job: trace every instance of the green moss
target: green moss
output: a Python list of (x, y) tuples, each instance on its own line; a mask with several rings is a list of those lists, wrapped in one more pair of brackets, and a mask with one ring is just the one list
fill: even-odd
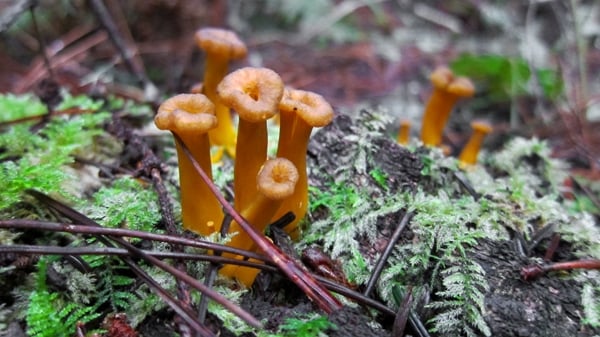
[(0, 122), (5, 122), (27, 117), (42, 115), (47, 112), (46, 106), (36, 97), (30, 94), (24, 95), (2, 94), (4, 95), (0, 95)]
[[(30, 130), (31, 123), (20, 124), (12, 126), (5, 132), (0, 135), (0, 148), (5, 149), (0, 155), (0, 173), (4, 177), (0, 182), (0, 211), (5, 210), (20, 200), (24, 191), (32, 188), (48, 193), (65, 193), (63, 184), (72, 178), (68, 172), (67, 168), (74, 160), (74, 156), (89, 150), (93, 146), (95, 137), (103, 133), (102, 126), (103, 121), (108, 117), (108, 113), (94, 113), (67, 117), (60, 116), (52, 118), (42, 129), (35, 133)], [(36, 99), (28, 98), (33, 110), (39, 111)], [(87, 98), (78, 100), (79, 103), (90, 105), (93, 101)], [(26, 115), (30, 111), (24, 108), (19, 112)], [(7, 97), (0, 95), (0, 101)], [(18, 103), (24, 98), (19, 98)]]
[(125, 227), (131, 229), (150, 232), (156, 232), (156, 224), (161, 220), (161, 215), (158, 203), (158, 197), (152, 186), (141, 182), (131, 177), (124, 177), (113, 181), (110, 186), (102, 188), (93, 195), (93, 204), (83, 207), (83, 211), (91, 218), (108, 227)]

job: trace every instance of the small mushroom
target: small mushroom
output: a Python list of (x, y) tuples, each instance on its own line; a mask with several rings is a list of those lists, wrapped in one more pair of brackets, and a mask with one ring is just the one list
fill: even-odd
[(227, 75), (218, 86), (217, 91), (219, 98), (223, 104), (235, 110), (239, 116), (238, 132), (236, 150), (236, 158), (234, 166), (234, 207), (239, 211), (244, 210), (257, 193), (255, 178), (260, 168), (267, 158), (267, 129), (266, 120), (274, 116), (277, 112), (278, 104), (283, 94), (284, 83), (278, 74), (272, 70), (265, 68), (246, 67), (237, 70)]
[(333, 108), (322, 96), (312, 92), (287, 88), (279, 105), (280, 117), (280, 133), (278, 145), (277, 156), (291, 160), (299, 171), (299, 179), (294, 195), (285, 200), (274, 219), (278, 218), (290, 211), (294, 213), (296, 219), (284, 228), (294, 240), (299, 236), (298, 225), (306, 213), (308, 202), (308, 181), (306, 167), (306, 159), (309, 137), (314, 127), (323, 127), (330, 123), (334, 116)]
[(407, 119), (403, 119), (400, 121), (400, 125), (397, 137), (397, 142), (402, 145), (406, 145), (408, 144), (410, 139), (410, 135), (411, 121)]
[(231, 60), (243, 58), (247, 55), (247, 49), (245, 45), (234, 32), (225, 29), (208, 27), (200, 29), (195, 33), (195, 39), (199, 48), (205, 51), (206, 55), (203, 88), (203, 92), (215, 105), (215, 111), (219, 125), (208, 133), (212, 144), (223, 146), (231, 156), (235, 156), (235, 130), (228, 107), (219, 102), (216, 93), (216, 88), (226, 74), (228, 69), (228, 65)]
[[(212, 178), (211, 173), (210, 146), (207, 132), (217, 126), (217, 120), (214, 114), (214, 106), (208, 98), (201, 94), (181, 94), (169, 98), (160, 105), (154, 120), (157, 127), (162, 130), (168, 130), (179, 136), (206, 173)], [(184, 153), (181, 147), (177, 145), (177, 150), (181, 195), (182, 221), (185, 228), (205, 236), (219, 230), (223, 217), (221, 207), (216, 198), (196, 171), (191, 162)]]
[(455, 104), (460, 98), (470, 97), (474, 94), (475, 89), (471, 81), (464, 77), (455, 77), (451, 70), (445, 67), (439, 67), (431, 74), (430, 79), (434, 89), (425, 108), (421, 132), (421, 139), (425, 145), (432, 146), (438, 146), (441, 144), (443, 131), (452, 110)]
[(473, 131), (468, 141), (462, 150), (459, 156), (459, 163), (460, 167), (465, 168), (476, 164), (478, 155), (485, 136), (493, 130), (492, 126), (488, 123), (481, 121), (473, 121), (471, 124)]
[[(241, 213), (244, 218), (259, 231), (263, 232), (273, 216), (280, 206), (282, 202), (293, 194), (299, 178), (299, 172), (291, 161), (284, 158), (275, 158), (266, 161), (253, 181), (257, 187), (258, 193)], [(236, 278), (248, 287), (252, 284), (259, 270), (252, 268), (227, 265), (220, 270), (220, 274)], [(227, 245), (248, 250), (252, 248), (254, 244), (248, 234), (235, 221), (231, 223), (230, 233), (238, 232)]]

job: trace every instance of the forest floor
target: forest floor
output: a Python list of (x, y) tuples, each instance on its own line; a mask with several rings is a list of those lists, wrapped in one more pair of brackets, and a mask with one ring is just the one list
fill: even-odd
[[(152, 176), (144, 172), (147, 148), (157, 154), (167, 183), (176, 180), (176, 162), (170, 157), (174, 145), (150, 125), (154, 112), (165, 96), (187, 91), (202, 78), (204, 56), (194, 44), (194, 32), (202, 26), (225, 26), (235, 30), (248, 46), (248, 58), (232, 63), (231, 69), (247, 66), (263, 66), (277, 71), (287, 86), (321, 93), (333, 106), (337, 116), (330, 125), (317, 131), (309, 144), (308, 163), (313, 204), (306, 219), (307, 234), (288, 254), (315, 248), (325, 251), (323, 258), (342, 269), (334, 280), (354, 293), (364, 293), (376, 263), (405, 216), (409, 219), (387, 267), (370, 297), (389, 311), (370, 308), (362, 299), (344, 299), (345, 307), (327, 317), (337, 328), (325, 325), (321, 333), (330, 336), (444, 336), (448, 335), (535, 336), (600, 336), (600, 311), (600, 286), (593, 272), (551, 272), (529, 281), (523, 279), (524, 267), (600, 257), (600, 229), (600, 132), (600, 80), (600, 4), (593, 1), (443, 1), (317, 1), (311, 2), (143, 1), (104, 0), (109, 10), (103, 17), (82, 1), (62, 2), (55, 6), (43, 0), (34, 7), (35, 22), (27, 9), (28, 1), (16, 1), (14, 5), (0, 4), (0, 93), (31, 94), (49, 107), (57, 107), (61, 96), (82, 94), (106, 103), (101, 109), (81, 107), (55, 111), (60, 114), (107, 110), (111, 115), (89, 161), (69, 165), (81, 180), (71, 183), (73, 207), (85, 213), (75, 199), (90, 199), (104, 186), (110, 186), (122, 176), (136, 176), (151, 190)], [(417, 140), (424, 106), (431, 91), (429, 73), (440, 64), (473, 78), (477, 88), (476, 96), (459, 104), (443, 134), (448, 157), (421, 146)], [(266, 332), (290, 337), (279, 329), (292, 317), (310, 318), (319, 309), (288, 279), (273, 271), (261, 273), (253, 288), (233, 301), (265, 323)], [(39, 264), (5, 248), (0, 253), (0, 320), (0, 336), (45, 336), (28, 330), (22, 291), (33, 289)], [(470, 135), (469, 122), (482, 118), (493, 125), (479, 169), (464, 174), (446, 159), (456, 157)], [(137, 323), (135, 330), (143, 336), (192, 335), (173, 311), (164, 305)], [(453, 274), (454, 268), (483, 268), (472, 275), (484, 275), (485, 282), (472, 281), (475, 295), (462, 307), (448, 307), (449, 275), (471, 278), (467, 272)], [(37, 220), (68, 221), (56, 211), (41, 211), (47, 204), (33, 202), (29, 195), (0, 213), (7, 222), (27, 213)], [(78, 241), (71, 237), (56, 237), (31, 229), (5, 246), (27, 244), (66, 246)], [(209, 309), (207, 327), (221, 336), (260, 334), (239, 328)], [(48, 270), (49, 289), (65, 294), (69, 288), (69, 268), (52, 266)], [(514, 154), (514, 139), (542, 139), (550, 152), (531, 146), (533, 152)], [(406, 147), (396, 144), (395, 137), (400, 120), (411, 120), (413, 141)], [(107, 108), (114, 96), (132, 102), (142, 113)], [(13, 155), (11, 147), (0, 141), (0, 163), (16, 162), (26, 154)], [(104, 304), (86, 328), (95, 330), (115, 305)], [(11, 127), (31, 120), (0, 119), (0, 129), (7, 134)], [(111, 127), (122, 124), (140, 139), (139, 144)], [(513, 181), (524, 172), (528, 173), (519, 196)], [(120, 286), (132, 292), (144, 282), (125, 271), (136, 282)], [(229, 192), (232, 172), (223, 174), (222, 190)], [(441, 216), (430, 230), (426, 209)], [(346, 252), (331, 238), (349, 236)], [(514, 172), (501, 162), (505, 153), (512, 154)], [(115, 34), (98, 22), (109, 17), (115, 24)], [(443, 212), (448, 203), (456, 205), (456, 218)], [(230, 171), (232, 163), (227, 157), (216, 170)], [(344, 223), (356, 223), (359, 228), (346, 234)], [(221, 281), (217, 287), (240, 290), (234, 284)], [(583, 233), (574, 223), (593, 223)], [(554, 160), (569, 167), (554, 172)], [(578, 238), (590, 240), (590, 247), (583, 247)], [(176, 200), (176, 188), (169, 188), (170, 198)], [(46, 118), (32, 119), (43, 128)], [(464, 233), (478, 235), (474, 244)], [(492, 222), (498, 227), (475, 230)], [(103, 336), (112, 336), (109, 323)], [(511, 192), (496, 195), (494, 188)], [(47, 57), (40, 55), (41, 40)], [(453, 224), (443, 230), (444, 219)], [(319, 277), (331, 276), (312, 269)], [(165, 230), (165, 219), (156, 222)], [(121, 51), (114, 37), (123, 41)]]

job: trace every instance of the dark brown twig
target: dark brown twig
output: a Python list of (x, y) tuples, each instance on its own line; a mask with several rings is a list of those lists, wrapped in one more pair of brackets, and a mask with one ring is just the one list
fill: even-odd
[[(244, 310), (227, 299), (222, 295), (213, 290), (208, 288), (203, 284), (189, 275), (184, 273), (172, 266), (152, 256), (146, 254), (141, 250), (119, 237), (114, 236), (110, 236), (110, 240), (118, 244), (129, 251), (132, 255), (136, 256), (182, 280), (192, 287), (208, 296), (216, 302), (220, 304), (239, 317), (252, 327), (258, 328), (262, 328), (262, 324), (254, 317)], [(59, 212), (73, 221), (81, 223), (91, 227), (102, 227), (84, 215), (69, 207), (49, 197), (42, 193), (33, 190), (29, 190), (28, 192), (47, 205)]]
[[(132, 256), (126, 249), (110, 247), (67, 247), (34, 245), (0, 245), (0, 254), (23, 254), (36, 256), (39, 255), (65, 255), (63, 256), (96, 255)], [(153, 256), (160, 259), (174, 259), (209, 262), (219, 264), (232, 264), (273, 271), (278, 271), (275, 267), (255, 262), (207, 254), (188, 253), (178, 252), (169, 252), (142, 250), (146, 254)]]
[[(131, 256), (130, 252), (125, 249), (109, 247), (68, 247), (46, 246), (22, 245), (8, 245), (4, 246), (0, 245), (0, 253), (13, 253), (33, 255), (104, 255)], [(145, 253), (161, 259), (170, 258), (175, 258), (185, 260), (207, 261), (219, 264), (230, 263), (264, 270), (274, 272), (279, 270), (272, 266), (244, 260), (227, 258), (220, 256), (199, 254), (168, 252), (144, 251)], [(387, 316), (392, 317), (396, 315), (395, 311), (381, 303), (349, 288), (343, 285), (321, 276), (312, 274), (316, 280), (328, 289), (346, 297), (358, 303), (375, 309)], [(427, 332), (417, 316), (411, 311), (409, 314), (409, 322), (420, 337), (428, 337)]]
[(526, 266), (521, 269), (521, 276), (523, 280), (527, 281), (531, 281), (536, 279), (540, 277), (546, 273), (550, 271), (568, 270), (577, 269), (600, 269), (600, 260), (596, 259), (586, 259), (582, 260), (570, 261), (553, 263), (545, 265), (534, 265)]
[(547, 248), (544, 256), (544, 260), (547, 261), (551, 261), (560, 243), (561, 235), (558, 233), (554, 233)]
[(405, 331), (406, 323), (410, 315), (410, 307), (411, 309), (413, 299), (412, 294), (412, 287), (409, 287), (405, 296), (401, 304), (400, 305), (397, 313), (394, 320), (392, 332), (392, 337), (401, 337), (405, 335)]
[(405, 213), (400, 223), (395, 230), (386, 247), (384, 251), (379, 258), (371, 275), (364, 291), (364, 295), (368, 297), (374, 289), (377, 281), (384, 267), (386, 262), (404, 229), (407, 225), (414, 213), (411, 211)]
[(235, 254), (262, 261), (267, 261), (266, 256), (227, 246), (200, 240), (195, 240), (179, 237), (175, 237), (168, 235), (151, 233), (133, 230), (115, 228), (93, 227), (75, 224), (48, 222), (35, 220), (19, 219), (13, 220), (0, 220), (0, 228), (31, 229), (37, 229), (51, 231), (56, 231), (83, 234), (115, 236), (122, 237), (130, 237), (176, 244), (205, 249)]
[(324, 311), (328, 313), (341, 309), (341, 303), (334, 297), (311, 276), (306, 269), (297, 262), (286, 255), (276, 246), (261, 233), (248, 223), (243, 218), (227, 201), (190, 152), (188, 148), (176, 133), (173, 133), (174, 138), (195, 168), (198, 173), (221, 204), (226, 213), (230, 214), (233, 218), (251, 238), (254, 242), (285, 275), (293, 282), (312, 300)]

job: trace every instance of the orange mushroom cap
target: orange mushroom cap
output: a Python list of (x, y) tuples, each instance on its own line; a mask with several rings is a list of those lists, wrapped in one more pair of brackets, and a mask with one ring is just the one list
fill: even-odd
[(226, 29), (211, 27), (208, 27), (197, 30), (194, 37), (199, 48), (210, 54), (216, 54), (229, 60), (242, 58), (247, 55), (247, 48), (235, 32)]
[(439, 66), (431, 73), (430, 77), (430, 81), (435, 88), (444, 89), (451, 83), (454, 78), (452, 71), (448, 68), (444, 66)]
[(475, 92), (475, 88), (472, 82), (468, 78), (464, 77), (457, 77), (448, 85), (446, 89), (448, 93), (458, 97), (464, 98), (473, 96)]
[(241, 119), (251, 122), (256, 122), (263, 121), (274, 116), (277, 112), (277, 107), (282, 97), (284, 85), (280, 76), (272, 70), (267, 68), (263, 68), (245, 67), (237, 70), (227, 75), (217, 87), (217, 94), (222, 102), (236, 111)]
[(264, 195), (269, 199), (274, 200), (282, 200), (292, 195), (299, 177), (297, 169), (292, 162), (284, 158), (274, 158), (276, 159), (267, 160), (259, 172), (257, 179), (257, 183), (258, 191)]
[(167, 130), (175, 132), (181, 136), (197, 133), (203, 133), (217, 126), (217, 120), (214, 114), (214, 104), (202, 94), (181, 94), (172, 97), (163, 102), (160, 106), (154, 120), (157, 127), (162, 130)]
[[(159, 129), (169, 130), (178, 135), (190, 150), (193, 156), (199, 163), (210, 178), (211, 176), (210, 146), (207, 132), (217, 126), (217, 120), (214, 114), (214, 106), (207, 97), (201, 94), (181, 94), (170, 98), (161, 104), (154, 120)], [(216, 198), (196, 171), (192, 163), (184, 153), (181, 147), (177, 143), (177, 151), (181, 192), (182, 220), (184, 227), (203, 235), (208, 235), (218, 230), (223, 218), (221, 207)]]
[(293, 111), (309, 125), (313, 127), (322, 127), (329, 124), (334, 116), (333, 108), (331, 106), (322, 96), (316, 93), (308, 91), (285, 88), (283, 96), (279, 104), (280, 111)]

